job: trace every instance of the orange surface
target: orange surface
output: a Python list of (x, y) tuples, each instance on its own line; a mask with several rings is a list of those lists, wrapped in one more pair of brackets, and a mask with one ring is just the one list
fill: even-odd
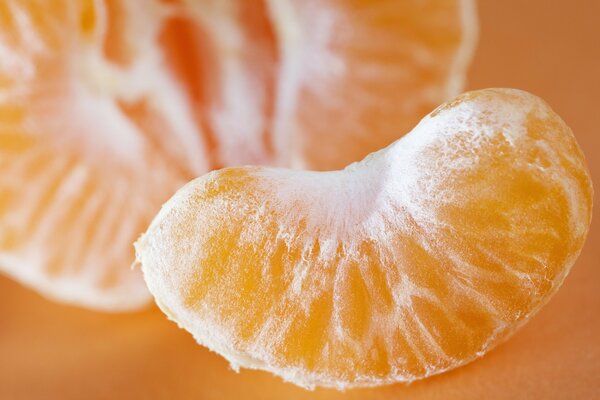
[[(397, 398), (424, 399), (530, 399), (592, 399), (600, 397), (600, 246), (599, 210), (597, 206), (591, 231), (582, 254), (562, 288), (547, 306), (511, 340), (483, 358), (465, 367), (409, 386), (397, 385), (378, 389), (358, 390), (341, 393), (325, 390), (307, 393), (265, 373), (244, 371), (238, 375), (231, 371), (223, 359), (197, 346), (186, 332), (179, 330), (155, 309), (137, 314), (110, 316), (53, 304), (5, 279), (0, 280), (0, 398), (13, 399), (87, 399), (130, 398), (164, 399), (179, 398), (212, 399), (242, 398), (259, 399), (374, 399)], [(508, 86), (528, 90), (544, 98), (570, 126), (587, 156), (595, 186), (600, 188), (600, 159), (593, 153), (600, 148), (600, 138), (596, 131), (600, 125), (600, 115), (597, 111), (597, 98), (600, 91), (600, 48), (598, 41), (600, 30), (596, 20), (600, 12), (600, 3), (594, 0), (548, 2), (543, 0), (494, 2), (482, 0), (480, 6), (481, 37), (469, 81), (471, 87)]]

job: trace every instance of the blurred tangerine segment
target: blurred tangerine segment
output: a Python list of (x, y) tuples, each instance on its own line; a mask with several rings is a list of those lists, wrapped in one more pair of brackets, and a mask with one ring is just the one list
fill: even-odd
[(41, 1), (3, 1), (0, 5), (0, 199), (0, 268), (6, 273), (56, 299), (107, 310), (132, 309), (147, 303), (149, 296), (140, 273), (129, 268), (134, 257), (131, 245), (169, 194), (191, 177), (209, 171), (205, 142), (194, 119), (194, 113), (188, 97), (164, 62), (164, 51), (157, 45), (165, 13), (156, 3), (135, 1)]
[(408, 131), (423, 117), (439, 104), (459, 94), (462, 90), (467, 66), (474, 49), (477, 27), (473, 0), (385, 0), (381, 1), (359, 0), (269, 0), (280, 51), (280, 62), (273, 133), (276, 147), (294, 167), (322, 170), (340, 169), (388, 145)]
[(138, 272), (128, 269), (133, 258), (132, 241), (147, 225), (161, 203), (183, 183), (214, 168), (244, 164), (273, 164), (322, 169), (342, 166), (393, 140), (427, 111), (460, 86), (473, 41), (473, 0), (347, 2), (206, 0), (202, 1), (82, 0), (6, 0), (0, 6), (0, 270), (55, 299), (105, 310), (135, 309), (150, 299)]
[(147, 283), (161, 309), (199, 342), (228, 359), (233, 366), (267, 370), (303, 387), (326, 386), (340, 389), (417, 380), (464, 364), (486, 353), (522, 325), (558, 290), (583, 246), (591, 219), (592, 187), (585, 160), (569, 128), (541, 99), (515, 89), (489, 89), (464, 94), (435, 110), (402, 139), (341, 171), (314, 172), (258, 167), (228, 168), (210, 173), (187, 184), (168, 201), (135, 246)]

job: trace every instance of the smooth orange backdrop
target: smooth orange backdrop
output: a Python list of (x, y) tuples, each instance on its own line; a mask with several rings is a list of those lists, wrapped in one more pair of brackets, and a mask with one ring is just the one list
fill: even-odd
[[(443, 399), (600, 399), (600, 214), (597, 195), (594, 220), (584, 251), (560, 291), (542, 311), (509, 341), (481, 359), (465, 367), (410, 385), (397, 385), (376, 389), (353, 390), (342, 393), (329, 390), (304, 391), (262, 372), (248, 371), (233, 373), (223, 359), (196, 345), (188, 334), (169, 322), (155, 309), (136, 314), (106, 315), (52, 303), (4, 278), (0, 278), (0, 399), (150, 399)], [(596, 190), (600, 191), (600, 103), (600, 2), (596, 0), (480, 0), (480, 41), (469, 79), (469, 88), (512, 87), (528, 90), (547, 100), (572, 128), (587, 157)]]

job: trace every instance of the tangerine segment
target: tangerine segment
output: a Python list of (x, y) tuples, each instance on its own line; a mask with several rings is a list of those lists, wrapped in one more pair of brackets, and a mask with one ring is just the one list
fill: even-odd
[(461, 92), (467, 67), (474, 49), (477, 29), (474, 0), (406, 1), (388, 0), (267, 0), (279, 43), (280, 65), (275, 109), (274, 134), (275, 147), (286, 163), (291, 159), (293, 167), (322, 170), (338, 169), (390, 144), (399, 138), (399, 134), (408, 131), (433, 108)]
[(464, 94), (435, 110), (404, 138), (341, 171), (312, 172), (256, 167), (232, 168), (214, 171), (189, 183), (167, 202), (135, 247), (148, 285), (162, 311), (195, 336), (195, 340), (226, 357), (233, 366), (267, 370), (303, 387), (324, 386), (342, 388), (377, 385), (419, 379), (459, 366), (486, 353), (531, 317), (559, 287), (582, 248), (591, 219), (592, 189), (584, 158), (569, 128), (542, 100), (524, 92), (507, 89), (490, 89)]
[(208, 171), (204, 143), (195, 124), (184, 93), (179, 90), (175, 76), (165, 66), (157, 38), (165, 17), (164, 7), (156, 2), (122, 1), (21, 1), (7, 0), (0, 3), (0, 175), (0, 270), (56, 299), (107, 310), (121, 310), (137, 308), (151, 300), (140, 273), (129, 268), (135, 257), (131, 245), (169, 194), (191, 177)]
[[(394, 130), (376, 128), (371, 123), (382, 113), (386, 127), (414, 118), (416, 108), (394, 97), (400, 93), (407, 99), (435, 98), (460, 79), (472, 36), (465, 33), (474, 24), (465, 22), (473, 0), (442, 0), (429, 3), (406, 2), (401, 10), (396, 3), (381, 1), (375, 5), (335, 2), (317, 3), (219, 0), (132, 0), (7, 0), (0, 2), (0, 226), (0, 270), (54, 298), (97, 308), (116, 310), (136, 308), (149, 298), (139, 273), (127, 270), (133, 255), (130, 243), (167, 195), (185, 181), (214, 168), (245, 163), (293, 165), (315, 152), (315, 159), (301, 164), (316, 168), (327, 168), (329, 155), (320, 151), (321, 143), (338, 166), (341, 153), (357, 160), (356, 148), (343, 149), (339, 143), (350, 143), (355, 125), (335, 125), (337, 118), (326, 123), (343, 133), (320, 143), (324, 130), (306, 124), (295, 116), (309, 113), (320, 120), (333, 112), (327, 100), (337, 96), (356, 99), (376, 98), (409, 110), (388, 120), (389, 110), (380, 103), (354, 101), (334, 104), (369, 122), (356, 132), (369, 131), (378, 137)], [(340, 26), (355, 24), (354, 31), (340, 30), (332, 43), (315, 32), (328, 32), (329, 20)], [(373, 54), (365, 51), (364, 35), (375, 38), (383, 45)], [(286, 28), (308, 24), (314, 18), (316, 30), (301, 29), (291, 36)], [(328, 84), (332, 64), (355, 72), (339, 74)], [(388, 71), (365, 82), (364, 77), (369, 71)], [(312, 60), (317, 53), (319, 62), (304, 70), (305, 60)], [(286, 145), (301, 145), (301, 152), (292, 152)], [(316, 90), (319, 84), (319, 98), (305, 97)], [(294, 140), (300, 132), (306, 132), (306, 140)], [(370, 147), (357, 140), (360, 152)], [(399, 78), (391, 70), (413, 76)], [(352, 85), (357, 91), (338, 90)], [(404, 50), (395, 49), (399, 39)]]

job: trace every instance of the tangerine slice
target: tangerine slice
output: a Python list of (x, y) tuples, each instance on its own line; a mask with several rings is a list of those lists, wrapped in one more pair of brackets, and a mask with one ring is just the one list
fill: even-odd
[(457, 367), (485, 354), (528, 320), (559, 288), (582, 248), (591, 221), (592, 187), (583, 156), (569, 128), (541, 99), (519, 90), (489, 89), (466, 93), (436, 109), (403, 138), (338, 172), (313, 172), (261, 167), (230, 168), (214, 171), (187, 184), (166, 203), (135, 247), (147, 284), (161, 309), (200, 343), (226, 357), (233, 366), (266, 370), (304, 387), (325, 386), (341, 389), (416, 380)]
[(283, 158), (281, 165), (320, 170), (340, 169), (397, 140), (401, 132), (407, 132), (423, 117), (438, 105), (462, 92), (466, 70), (473, 52), (477, 34), (477, 25), (474, 0), (427, 1), (413, 0), (398, 1), (394, 0), (268, 0), (278, 40), (280, 60), (273, 132), (274, 145), (278, 155)]
[(177, 77), (164, 63), (164, 52), (157, 44), (165, 15), (164, 9), (156, 2), (122, 1), (8, 1), (0, 3), (0, 270), (56, 299), (105, 310), (125, 310), (138, 308), (151, 300), (140, 273), (129, 268), (134, 258), (132, 243), (169, 195), (190, 178), (209, 171), (206, 148), (185, 93), (179, 89)]
[[(135, 309), (150, 300), (139, 272), (128, 270), (133, 254), (131, 244), (166, 197), (187, 180), (218, 167), (248, 163), (304, 166), (321, 169), (360, 159), (367, 152), (391, 142), (394, 133), (459, 87), (472, 46), (474, 25), (471, 0), (349, 2), (247, 1), (223, 0), (128, 1), (122, 0), (8, 0), (0, 2), (0, 270), (54, 299), (106, 310)], [(327, 125), (311, 124), (307, 114)], [(337, 119), (341, 112), (356, 119)], [(370, 137), (355, 134), (370, 131)]]

